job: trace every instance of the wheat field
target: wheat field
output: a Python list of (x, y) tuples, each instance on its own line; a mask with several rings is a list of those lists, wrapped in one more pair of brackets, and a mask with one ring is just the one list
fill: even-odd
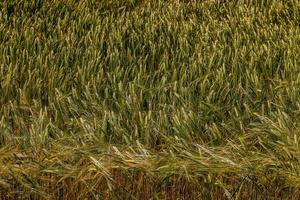
[(23, 199), (57, 199), (61, 200), (86, 199), (139, 200), (162, 199), (300, 199), (300, 1), (294, 0), (139, 0), (1, 0), (0, 5), (0, 199), (6, 200)]

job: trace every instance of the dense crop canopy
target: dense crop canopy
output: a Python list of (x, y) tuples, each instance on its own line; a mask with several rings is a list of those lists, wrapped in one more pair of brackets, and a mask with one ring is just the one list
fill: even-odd
[(169, 199), (265, 199), (267, 194), (270, 199), (298, 199), (300, 186), (300, 140), (300, 4), (298, 0), (230, 0), (226, 1), (210, 0), (58, 0), (2, 0), (0, 4), (0, 198), (7, 199)]

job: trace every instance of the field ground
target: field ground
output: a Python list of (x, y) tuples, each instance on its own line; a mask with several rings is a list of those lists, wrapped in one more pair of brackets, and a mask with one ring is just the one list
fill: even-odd
[(24, 0), (2, 0), (0, 4), (0, 199), (142, 199), (300, 199), (300, 2), (296, 0), (233, 0), (223, 1), (185, 0)]

